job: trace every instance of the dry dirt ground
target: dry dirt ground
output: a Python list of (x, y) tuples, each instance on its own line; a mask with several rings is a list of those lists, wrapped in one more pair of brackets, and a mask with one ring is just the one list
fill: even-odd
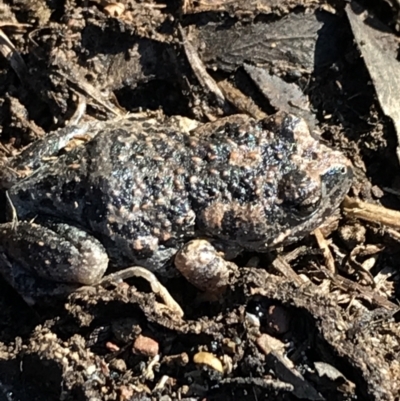
[[(28, 401), (41, 400), (245, 400), (400, 400), (400, 326), (398, 313), (400, 236), (394, 228), (355, 219), (341, 212), (323, 232), (318, 241), (313, 234), (299, 243), (269, 255), (243, 255), (235, 262), (241, 267), (225, 293), (216, 301), (210, 302), (182, 278), (163, 283), (184, 311), (183, 319), (163, 308), (163, 300), (142, 278), (131, 279), (122, 284), (90, 288), (71, 295), (67, 301), (30, 307), (4, 282), (0, 281), (0, 400)], [(354, 40), (345, 12), (346, 2), (314, 0), (262, 1), (189, 1), (123, 0), (119, 2), (72, 0), (4, 0), (0, 5), (1, 50), (0, 63), (0, 158), (7, 159), (35, 140), (68, 123), (80, 98), (87, 101), (87, 118), (108, 119), (129, 111), (159, 110), (168, 115), (182, 115), (206, 122), (234, 112), (269, 113), (294, 105), (293, 96), (298, 95), (302, 107), (295, 106), (331, 146), (343, 151), (354, 163), (356, 174), (350, 197), (399, 210), (400, 169), (396, 155), (396, 138), (391, 121), (382, 115), (370, 77)], [(363, 4), (387, 26), (395, 30), (396, 10), (383, 0)], [(263, 91), (263, 77), (254, 80), (254, 66), (281, 80)], [(279, 103), (281, 90), (289, 93), (290, 102)], [(327, 243), (334, 264), (323, 249)], [(4, 198), (0, 207), (5, 221)]]

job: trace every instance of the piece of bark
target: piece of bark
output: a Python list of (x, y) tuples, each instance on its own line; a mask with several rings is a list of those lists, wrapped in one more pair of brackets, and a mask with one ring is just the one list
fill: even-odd
[[(381, 107), (384, 114), (392, 119), (399, 143), (400, 143), (400, 110), (399, 106), (400, 100), (400, 64), (397, 59), (398, 55), (398, 38), (383, 24), (375, 18), (368, 16), (367, 12), (357, 2), (353, 2), (346, 6), (346, 11), (356, 43), (357, 43), (370, 75)], [(396, 150), (397, 156), (400, 162), (400, 145)]]
[(312, 400), (326, 400), (309, 382), (308, 383), (296, 368), (290, 359), (286, 357), (282, 347), (277, 346), (275, 343), (279, 342), (279, 340), (265, 333), (263, 333), (257, 340), (257, 345), (266, 356), (266, 363), (278, 378), (280, 380), (293, 385), (293, 394), (298, 398)]
[(328, 65), (335, 61), (338, 54), (337, 50), (340, 38), (338, 31), (340, 25), (338, 17), (324, 12), (318, 12), (313, 14), (291, 14), (277, 21), (269, 23), (262, 22), (243, 25), (239, 23), (232, 25), (228, 25), (221, 23), (212, 23), (199, 27), (196, 33), (201, 57), (208, 68), (218, 68), (231, 73), (245, 62), (255, 65), (272, 68), (279, 71), (293, 71), (297, 73), (312, 73), (314, 69)]
[[(242, 15), (255, 15), (263, 13), (268, 14), (273, 13), (277, 15), (288, 12), (288, 10), (298, 7), (298, 3), (294, 1), (292, 2), (283, 2), (279, 0), (184, 0), (182, 6), (182, 14), (188, 14), (206, 12), (227, 12), (231, 15), (241, 16)], [(320, 2), (313, 0), (307, 2), (307, 7), (311, 8), (313, 4), (318, 7), (320, 6)]]
[(310, 128), (314, 127), (316, 123), (315, 118), (311, 112), (308, 99), (301, 90), (295, 83), (288, 83), (278, 76), (270, 74), (265, 68), (257, 67), (245, 63), (244, 68), (254, 82), (262, 93), (276, 110), (285, 112), (304, 118), (307, 122)]

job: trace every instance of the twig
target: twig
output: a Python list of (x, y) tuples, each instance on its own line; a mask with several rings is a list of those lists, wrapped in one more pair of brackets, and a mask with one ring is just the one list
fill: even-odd
[(353, 218), (358, 218), (369, 222), (381, 224), (389, 226), (400, 230), (400, 212), (395, 210), (385, 208), (385, 207), (364, 202), (359, 200), (346, 197), (342, 204), (343, 210), (346, 215)]
[(286, 278), (298, 284), (303, 286), (304, 282), (292, 268), (288, 262), (281, 257), (279, 255), (272, 263), (273, 268), (278, 272), (284, 276)]
[(153, 273), (146, 269), (142, 267), (137, 266), (133, 266), (119, 271), (106, 276), (102, 280), (100, 284), (104, 286), (108, 285), (112, 283), (127, 279), (133, 277), (140, 277), (148, 281), (151, 287), (152, 291), (156, 294), (161, 297), (167, 307), (177, 316), (181, 319), (183, 318), (184, 314), (183, 310), (179, 305), (172, 297), (168, 291), (159, 281)]
[(374, 291), (372, 291), (363, 287), (359, 284), (337, 274), (333, 274), (327, 269), (321, 266), (320, 269), (333, 283), (335, 285), (342, 290), (350, 294), (355, 292), (356, 296), (369, 302), (380, 307), (383, 307), (389, 310), (394, 310), (398, 309), (398, 305), (393, 303), (384, 297), (378, 294)]
[(187, 38), (183, 28), (179, 25), (178, 29), (181, 36), (185, 53), (194, 73), (200, 84), (204, 88), (213, 93), (220, 107), (224, 107), (226, 105), (226, 101), (223, 94), (217, 84), (214, 80), (208, 73), (205, 67), (198, 54), (192, 45)]
[(330, 250), (327, 242), (322, 233), (320, 229), (316, 229), (315, 231), (314, 229), (314, 235), (321, 250), (322, 250), (326, 265), (329, 271), (333, 273), (336, 273), (336, 269), (334, 259)]
[(28, 78), (28, 71), (26, 66), (19, 52), (18, 52), (13, 44), (4, 32), (0, 28), (0, 53), (9, 61), (10, 65), (20, 79), (22, 83), (26, 83), (28, 81), (27, 76)]

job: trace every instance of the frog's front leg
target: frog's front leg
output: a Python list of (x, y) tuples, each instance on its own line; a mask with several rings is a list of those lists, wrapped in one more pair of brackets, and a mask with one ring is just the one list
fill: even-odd
[(49, 134), (42, 139), (34, 142), (25, 149), (17, 156), (13, 158), (4, 166), (0, 170), (0, 188), (4, 189), (8, 189), (22, 178), (24, 178), (32, 172), (37, 169), (51, 157), (55, 155), (69, 143), (73, 138), (86, 134), (88, 130), (88, 123), (81, 126), (69, 126), (58, 130)]
[[(240, 252), (240, 249), (233, 246), (229, 247), (215, 241), (213, 244), (204, 239), (195, 239), (185, 244), (177, 253), (175, 257), (175, 266), (186, 279), (193, 285), (212, 298), (218, 298), (225, 290), (229, 284), (231, 276), (237, 271), (237, 265), (226, 260), (222, 255), (232, 258)], [(217, 250), (216, 246), (221, 248), (222, 252)]]
[(108, 267), (108, 257), (106, 251), (99, 241), (80, 229), (61, 223), (46, 223), (46, 226), (39, 224), (27, 222), (0, 224), (0, 271), (6, 279), (23, 297), (27, 302), (31, 303), (41, 296), (57, 294), (64, 291), (69, 292), (80, 285), (90, 285), (99, 282)]

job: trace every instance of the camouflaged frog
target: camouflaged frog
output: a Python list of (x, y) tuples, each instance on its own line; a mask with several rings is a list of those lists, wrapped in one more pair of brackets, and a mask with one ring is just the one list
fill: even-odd
[[(242, 115), (232, 116), (188, 130), (182, 128), (179, 118), (139, 118), (134, 116), (106, 122), (93, 122), (60, 130), (35, 143), (2, 169), (0, 178), (3, 188), (8, 188), (8, 198), (19, 221), (0, 224), (0, 272), (28, 301), (59, 286), (90, 285), (99, 281), (109, 266), (116, 270), (132, 265), (142, 266), (159, 275), (169, 275), (174, 254), (188, 241), (195, 238), (208, 238), (233, 249), (264, 252), (300, 239), (322, 224), (336, 209), (351, 185), (352, 171), (350, 163), (340, 152), (330, 149), (312, 136), (304, 120), (291, 115), (278, 114), (261, 121)], [(91, 137), (89, 141), (68, 151), (62, 150), (71, 138), (84, 133)]]

